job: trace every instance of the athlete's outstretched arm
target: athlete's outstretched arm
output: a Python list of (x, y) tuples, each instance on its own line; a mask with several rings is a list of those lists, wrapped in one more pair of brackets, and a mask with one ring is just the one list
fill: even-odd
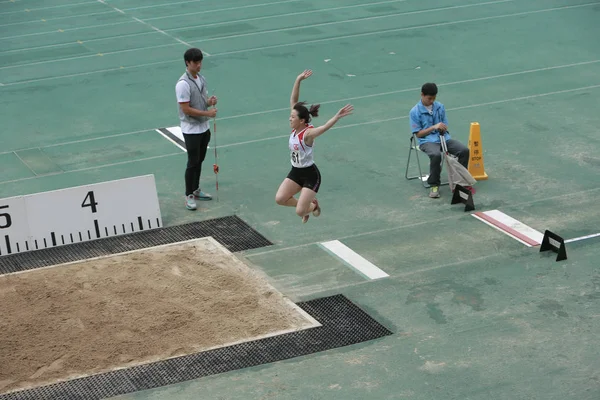
[(296, 78), (292, 91), (290, 101), (290, 106), (292, 109), (297, 102), (298, 102), (299, 96), (300, 86), (300, 82), (305, 79), (306, 79), (312, 75), (312, 70), (305, 70)]
[(348, 115), (352, 114), (353, 109), (352, 105), (348, 104), (341, 109), (328, 121), (325, 124), (318, 127), (308, 129), (304, 137), (305, 139), (305, 143), (310, 146), (314, 140), (335, 125), (338, 120)]

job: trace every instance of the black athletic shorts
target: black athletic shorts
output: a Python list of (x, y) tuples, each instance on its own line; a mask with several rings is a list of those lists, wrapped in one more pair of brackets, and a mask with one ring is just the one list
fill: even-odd
[(318, 192), (321, 182), (321, 175), (317, 166), (314, 164), (309, 167), (301, 168), (292, 166), (292, 168), (287, 176), (290, 179), (299, 185), (304, 188), (308, 188), (314, 191), (314, 192)]

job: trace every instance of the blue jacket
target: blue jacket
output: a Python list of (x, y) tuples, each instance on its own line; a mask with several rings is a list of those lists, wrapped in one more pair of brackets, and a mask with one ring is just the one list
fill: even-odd
[[(409, 116), (412, 133), (416, 133), (424, 129), (426, 129), (440, 122), (445, 123), (448, 127), (448, 122), (444, 106), (441, 102), (434, 101), (431, 113), (420, 101), (410, 111)], [(428, 135), (422, 138), (418, 138), (419, 144), (420, 145), (427, 142), (440, 143), (439, 131), (435, 130)], [(444, 136), (446, 140), (451, 138), (448, 129)]]

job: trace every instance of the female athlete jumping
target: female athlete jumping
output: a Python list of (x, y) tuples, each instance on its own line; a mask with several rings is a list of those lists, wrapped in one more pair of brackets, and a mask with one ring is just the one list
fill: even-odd
[[(276, 196), (276, 204), (296, 208), (296, 214), (302, 218), (302, 222), (306, 223), (311, 212), (317, 218), (322, 212), (316, 197), (321, 184), (321, 175), (313, 159), (313, 147), (315, 139), (334, 126), (339, 119), (351, 114), (353, 110), (352, 105), (347, 105), (341, 109), (325, 124), (315, 128), (311, 123), (311, 117), (317, 117), (320, 105), (311, 105), (309, 110), (303, 102), (298, 102), (300, 85), (301, 81), (313, 75), (311, 70), (306, 70), (296, 78), (290, 99), (291, 113), (289, 119), (292, 130), (289, 139), (289, 148), (291, 152), (291, 170), (278, 189)], [(300, 192), (298, 201), (294, 196)]]

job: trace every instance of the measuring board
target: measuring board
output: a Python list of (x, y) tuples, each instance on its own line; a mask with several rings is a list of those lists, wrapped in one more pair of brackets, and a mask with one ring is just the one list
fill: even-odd
[(22, 196), (0, 199), (0, 256), (97, 239), (162, 227), (162, 221), (155, 183), (154, 174), (136, 177)]

